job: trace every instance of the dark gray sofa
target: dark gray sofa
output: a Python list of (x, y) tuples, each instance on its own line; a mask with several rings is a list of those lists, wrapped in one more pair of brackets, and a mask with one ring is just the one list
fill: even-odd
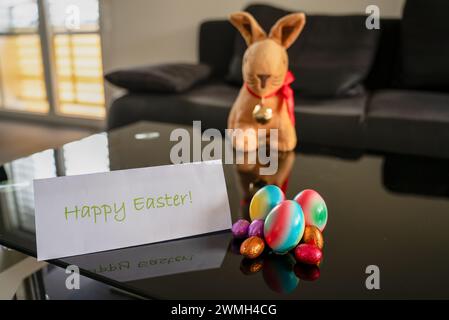
[[(419, 42), (427, 48), (433, 41), (438, 42), (439, 54), (449, 54), (448, 27), (442, 25), (445, 18), (441, 17), (439, 11), (448, 12), (448, 3), (441, 0), (426, 1), (409, 0), (406, 5), (403, 19), (381, 19), (381, 28), (376, 34), (375, 46), (362, 44), (362, 50), (372, 50), (373, 59), (357, 93), (339, 96), (320, 97), (308, 96), (296, 91), (295, 108), (299, 146), (337, 147), (368, 151), (418, 155), (449, 158), (449, 71), (449, 59), (442, 60), (422, 49)], [(229, 80), (229, 70), (232, 63), (236, 64), (236, 50), (241, 44), (235, 30), (228, 21), (207, 21), (201, 24), (199, 34), (199, 61), (212, 67), (211, 78), (184, 93), (176, 94), (148, 93), (128, 93), (114, 101), (108, 111), (108, 128), (112, 129), (137, 121), (146, 120), (184, 124), (191, 124), (193, 120), (202, 120), (204, 128), (212, 127), (222, 130), (226, 128), (227, 116), (239, 89), (238, 83)], [(263, 25), (271, 22), (286, 11), (263, 5), (253, 5), (247, 8)], [(310, 28), (319, 28), (325, 16), (309, 17)], [(419, 31), (413, 31), (418, 13), (425, 23)], [(365, 16), (347, 16), (351, 24), (365, 21)], [(422, 71), (430, 68), (438, 71), (436, 80)], [(339, 60), (331, 62), (334, 69), (346, 65)], [(351, 43), (351, 34), (342, 42), (342, 46)], [(314, 45), (306, 38), (302, 45)], [(426, 25), (432, 32), (425, 35)], [(339, 38), (330, 43), (339, 43)], [(319, 44), (319, 39), (313, 38), (315, 42)], [(292, 53), (290, 49), (289, 54), (292, 59)]]

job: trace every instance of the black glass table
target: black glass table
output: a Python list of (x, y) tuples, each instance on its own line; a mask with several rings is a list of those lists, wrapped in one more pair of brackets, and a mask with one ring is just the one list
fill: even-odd
[[(241, 217), (247, 217), (248, 201), (257, 188), (270, 182), (283, 186), (289, 199), (302, 189), (311, 188), (319, 191), (327, 202), (329, 218), (325, 232), (324, 258), (318, 269), (296, 264), (291, 254), (280, 256), (266, 253), (256, 261), (244, 260), (236, 251), (239, 245), (228, 231), (160, 243), (48, 261), (61, 267), (73, 264), (79, 266), (82, 274), (110, 285), (145, 298), (167, 299), (303, 299), (354, 298), (358, 299), (421, 298), (449, 298), (449, 161), (442, 160), (384, 155), (367, 155), (356, 152), (312, 150), (300, 146), (299, 151), (282, 154), (278, 158), (279, 169), (274, 176), (259, 176), (258, 166), (225, 164), (224, 168), (233, 221)], [(178, 125), (142, 122), (106, 133), (97, 134), (52, 150), (47, 150), (4, 164), (0, 168), (0, 244), (36, 257), (32, 179), (170, 164), (170, 149), (176, 142), (170, 141), (170, 134)], [(366, 285), (368, 267), (374, 265), (379, 271), (380, 288), (369, 290)]]

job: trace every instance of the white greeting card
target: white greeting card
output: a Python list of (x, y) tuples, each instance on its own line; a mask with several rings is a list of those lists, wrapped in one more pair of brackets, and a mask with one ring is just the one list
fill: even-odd
[(228, 199), (221, 160), (124, 170), (100, 173), (35, 180), (34, 185), (36, 232), (38, 260), (45, 260), (96, 252), (163, 241), (223, 230), (231, 228), (231, 219)]

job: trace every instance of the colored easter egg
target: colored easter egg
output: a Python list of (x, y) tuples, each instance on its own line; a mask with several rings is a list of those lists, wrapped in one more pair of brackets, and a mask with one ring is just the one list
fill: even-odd
[(258, 257), (260, 258), (252, 259), (245, 258), (241, 260), (240, 268), (241, 272), (246, 275), (251, 275), (256, 273), (263, 269), (264, 261), (262, 257)]
[(264, 237), (263, 231), (264, 227), (264, 220), (258, 219), (253, 221), (252, 221), (249, 227), (248, 231), (248, 235), (249, 237), (256, 236), (262, 238)]
[(319, 265), (320, 262), (322, 257), (322, 252), (317, 246), (309, 244), (300, 244), (295, 248), (294, 252), (296, 260), (302, 263), (312, 265)]
[(232, 230), (231, 228), (232, 233), (235, 238), (246, 238), (248, 235), (248, 231), (250, 223), (247, 220), (243, 219), (238, 219), (232, 226)]
[(272, 254), (267, 256), (264, 260), (264, 264), (262, 274), (263, 274), (263, 278), (268, 287), (275, 292), (285, 294), (290, 293), (295, 290), (299, 283), (299, 279), (294, 272), (295, 260), (290, 253), (284, 255), (280, 255)]
[(310, 189), (306, 189), (299, 193), (294, 199), (295, 201), (299, 203), (303, 210), (305, 219), (306, 225), (313, 225), (319, 228), (322, 233), (327, 223), (328, 215), (327, 207), (325, 202), (318, 192)]
[(285, 199), (285, 195), (279, 187), (275, 185), (266, 185), (257, 191), (253, 197), (250, 203), (249, 211), (251, 220), (261, 219), (265, 219), (268, 214), (271, 210)]
[(300, 241), (303, 235), (305, 226), (304, 215), (300, 206), (297, 202), (290, 200), (284, 200), (270, 212), (265, 220), (264, 229), (264, 235), (267, 245), (276, 253), (283, 254), (294, 248)]
[(302, 280), (309, 281), (313, 281), (317, 280), (320, 276), (320, 270), (318, 266), (314, 265), (309, 265), (301, 263), (297, 263), (294, 268), (295, 275), (298, 277)]
[(242, 242), (240, 249), (240, 253), (247, 258), (252, 259), (256, 258), (262, 254), (265, 248), (265, 245), (264, 240), (258, 237), (254, 236), (249, 238)]
[(304, 234), (302, 240), (304, 243), (316, 245), (321, 251), (324, 245), (324, 241), (323, 236), (321, 232), (318, 228), (318, 227), (311, 225), (306, 225), (304, 232)]

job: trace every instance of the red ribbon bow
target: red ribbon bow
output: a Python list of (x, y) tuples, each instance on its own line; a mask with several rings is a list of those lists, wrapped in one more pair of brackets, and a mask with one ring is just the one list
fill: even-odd
[(250, 94), (259, 99), (264, 99), (272, 97), (277, 95), (282, 99), (286, 101), (287, 109), (289, 115), (290, 121), (291, 119), (293, 125), (295, 124), (294, 103), (294, 92), (290, 86), (295, 79), (291, 71), (287, 71), (284, 81), (282, 85), (278, 90), (263, 97), (258, 95), (245, 83), (246, 88)]

